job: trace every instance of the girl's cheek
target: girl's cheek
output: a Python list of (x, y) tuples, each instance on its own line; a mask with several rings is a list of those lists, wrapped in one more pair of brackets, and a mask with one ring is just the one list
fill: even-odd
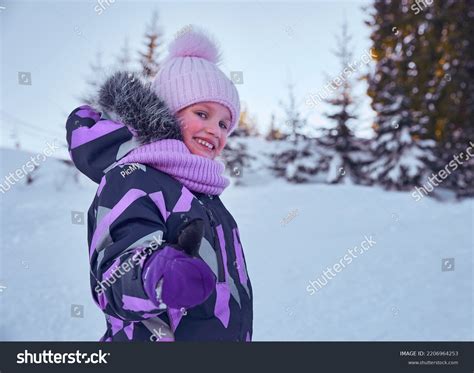
[(191, 131), (192, 127), (189, 122), (190, 121), (183, 121), (182, 126), (181, 124), (182, 131), (188, 134)]
[(183, 122), (183, 128), (188, 132), (197, 132), (201, 126), (200, 125), (199, 121), (198, 121), (194, 119), (192, 120), (188, 120)]

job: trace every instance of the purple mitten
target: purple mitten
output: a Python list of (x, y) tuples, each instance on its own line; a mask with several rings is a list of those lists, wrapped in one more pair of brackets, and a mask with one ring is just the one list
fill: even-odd
[(191, 308), (204, 302), (210, 295), (215, 288), (216, 278), (209, 266), (201, 258), (191, 257), (182, 251), (170, 246), (165, 246), (163, 249), (153, 254), (146, 263), (143, 272), (143, 281), (145, 290), (150, 299), (158, 306), (160, 305), (156, 293), (156, 288), (159, 281), (163, 279), (161, 298), (163, 303), (172, 308)]

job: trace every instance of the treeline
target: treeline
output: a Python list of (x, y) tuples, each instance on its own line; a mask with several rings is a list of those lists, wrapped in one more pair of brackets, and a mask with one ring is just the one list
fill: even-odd
[[(273, 148), (268, 167), (277, 176), (292, 182), (352, 183), (366, 185), (379, 185), (392, 190), (405, 190), (441, 181), (443, 187), (453, 190), (458, 197), (474, 196), (474, 157), (469, 157), (469, 151), (474, 155), (470, 142), (474, 139), (474, 2), (468, 0), (425, 2), (376, 0), (367, 9), (366, 25), (371, 29), (371, 53), (370, 72), (362, 77), (349, 77), (324, 99), (330, 110), (324, 113), (327, 119), (327, 126), (319, 131), (319, 136), (309, 136), (306, 130), (311, 124), (304, 117), (296, 99), (293, 86), (289, 83), (287, 99), (277, 105), (284, 114), (280, 119), (273, 116), (267, 133), (259, 133), (257, 124), (248, 107), (243, 105), (238, 129), (232, 135), (223, 153), (223, 157), (231, 174), (238, 178), (255, 157), (249, 151), (244, 138), (264, 137), (268, 142), (281, 144)], [(165, 42), (156, 11), (143, 36), (143, 44), (134, 57), (126, 40), (113, 66), (105, 67), (99, 51), (95, 62), (91, 64), (90, 92), (94, 91), (104, 73), (114, 69), (125, 69), (139, 74), (145, 79), (152, 79), (159, 69)], [(357, 104), (362, 99), (353, 93), (359, 78), (365, 80), (375, 119), (372, 127), (374, 136), (370, 139), (358, 137), (355, 130), (361, 122), (357, 112)], [(336, 54), (342, 72), (353, 58), (350, 31), (345, 23), (336, 39)], [(81, 102), (87, 102), (88, 98), (87, 93), (80, 98)]]

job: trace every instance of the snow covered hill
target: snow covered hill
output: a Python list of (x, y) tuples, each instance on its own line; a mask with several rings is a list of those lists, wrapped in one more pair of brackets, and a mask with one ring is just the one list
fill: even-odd
[[(254, 174), (256, 182), (243, 186), (230, 186), (221, 198), (238, 223), (254, 290), (254, 340), (350, 340), (473, 340), (473, 200), (442, 203), (426, 197), (417, 203), (409, 193), (386, 192), (376, 188), (349, 185), (291, 184), (270, 177), (262, 171)], [(33, 175), (35, 182), (27, 186), (24, 179), (0, 195), (1, 207), (0, 340), (98, 340), (105, 330), (105, 320), (90, 296), (85, 216), (96, 189), (93, 183), (81, 176), (76, 180), (75, 170), (55, 158), (48, 158)], [(316, 291), (309, 292), (310, 281), (322, 283), (323, 272), (341, 262), (350, 249), (361, 246), (367, 238), (376, 243), (359, 255)], [(5, 176), (24, 165), (32, 154), (14, 150), (0, 149), (2, 184)], [(85, 215), (81, 225), (80, 212)]]

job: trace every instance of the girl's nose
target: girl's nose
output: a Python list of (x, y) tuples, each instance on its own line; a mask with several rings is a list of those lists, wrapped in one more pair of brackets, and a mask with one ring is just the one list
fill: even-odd
[(206, 128), (206, 129), (208, 133), (216, 137), (219, 137), (219, 124), (218, 122), (211, 125)]

